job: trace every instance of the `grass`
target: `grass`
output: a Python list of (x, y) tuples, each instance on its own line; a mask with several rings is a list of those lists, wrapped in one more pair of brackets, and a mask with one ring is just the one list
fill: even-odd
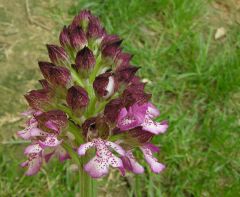
[[(75, 196), (78, 189), (76, 172), (71, 172), (71, 164), (59, 165), (57, 161), (53, 161), (40, 173), (34, 177), (27, 177), (23, 176), (24, 171), (17, 165), (22, 161), (24, 146), (12, 143), (17, 140), (14, 133), (23, 122), (18, 115), (26, 106), (21, 95), (35, 86), (39, 77), (39, 72), (36, 65), (37, 59), (46, 58), (46, 51), (43, 45), (47, 42), (56, 42), (58, 33), (62, 25), (67, 23), (80, 9), (87, 8), (100, 17), (109, 33), (119, 34), (124, 40), (123, 45), (125, 50), (134, 54), (133, 63), (142, 67), (139, 74), (149, 81), (147, 88), (153, 93), (153, 101), (161, 110), (161, 119), (169, 119), (170, 127), (166, 134), (154, 138), (154, 142), (161, 146), (161, 152), (158, 157), (168, 167), (161, 175), (154, 175), (147, 170), (145, 175), (133, 176), (129, 174), (124, 178), (120, 177), (115, 171), (98, 183), (100, 196), (135, 196), (192, 197), (213, 196), (236, 197), (240, 192), (240, 157), (239, 153), (240, 145), (239, 141), (240, 129), (239, 125), (240, 97), (240, 66), (239, 1), (233, 0), (226, 1), (188, 0), (130, 0), (112, 1), (114, 0), (96, 1), (79, 0), (59, 3), (55, 1), (39, 3), (30, 3), (32, 18), (42, 21), (53, 30), (49, 32), (35, 25), (27, 25), (26, 16), (18, 14), (25, 12), (24, 3), (18, 3), (15, 10), (10, 6), (3, 4), (0, 9), (4, 11), (0, 16), (4, 27), (0, 42), (0, 61), (3, 72), (0, 74), (1, 88), (0, 138), (4, 142), (10, 142), (0, 145), (0, 196)], [(215, 30), (222, 26), (227, 30), (226, 37), (219, 40), (214, 40)]]

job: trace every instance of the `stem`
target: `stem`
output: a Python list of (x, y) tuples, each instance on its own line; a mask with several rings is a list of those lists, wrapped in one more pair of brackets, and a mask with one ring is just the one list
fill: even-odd
[(96, 197), (96, 184), (95, 180), (90, 177), (84, 170), (84, 166), (85, 164), (88, 160), (89, 155), (87, 152), (86, 156), (81, 158), (81, 162), (79, 175), (80, 193), (80, 197)]

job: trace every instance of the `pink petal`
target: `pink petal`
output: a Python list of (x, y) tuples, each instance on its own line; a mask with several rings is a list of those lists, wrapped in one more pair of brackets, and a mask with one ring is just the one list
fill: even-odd
[(168, 126), (168, 124), (164, 121), (165, 122), (161, 122), (159, 123), (154, 121), (147, 116), (146, 116), (144, 121), (141, 126), (142, 126), (143, 130), (149, 131), (150, 132), (156, 135), (162, 133), (163, 133), (167, 130)]
[(42, 150), (42, 146), (41, 148), (39, 144), (33, 144), (29, 145), (25, 150), (24, 153), (25, 155), (33, 153), (40, 153)]
[(61, 146), (59, 146), (56, 151), (56, 153), (58, 156), (59, 161), (62, 162), (68, 159), (70, 159), (70, 157), (67, 151)]
[(25, 116), (29, 116), (33, 115), (36, 110), (32, 109), (28, 109), (28, 110), (21, 113), (21, 115)]
[(25, 174), (28, 176), (30, 176), (34, 175), (40, 170), (42, 163), (42, 158), (39, 156), (35, 156), (37, 157), (30, 158), (30, 160), (28, 162), (28, 169)]
[(108, 141), (106, 143), (107, 146), (112, 148), (114, 150), (119, 154), (123, 156), (124, 154), (125, 156), (125, 151), (122, 147), (115, 143)]
[(130, 151), (127, 152), (125, 157), (127, 158), (129, 163), (127, 164), (126, 162), (122, 162), (126, 165), (124, 165), (126, 168), (134, 173), (138, 174), (142, 174), (144, 172), (144, 168), (137, 162), (132, 152)]
[(44, 148), (47, 147), (55, 147), (62, 143), (62, 140), (59, 141), (56, 136), (47, 136), (44, 141), (39, 141), (40, 146)]
[(80, 147), (78, 149), (78, 153), (80, 156), (85, 155), (86, 151), (90, 148), (94, 146), (94, 143), (90, 142), (87, 142), (87, 143), (80, 145)]
[(156, 158), (153, 157), (151, 150), (143, 146), (144, 147), (140, 147), (140, 148), (142, 151), (144, 155), (144, 157), (147, 162), (150, 166), (151, 170), (155, 173), (160, 173), (165, 167), (164, 165), (158, 162)]
[(44, 155), (44, 158), (46, 162), (50, 162), (49, 161), (52, 157), (54, 155), (55, 151), (52, 152)]
[(109, 166), (104, 159), (97, 156), (96, 156), (90, 160), (84, 167), (85, 171), (89, 173), (89, 175), (93, 178), (99, 178), (106, 175), (107, 173), (108, 175), (108, 170)]
[(25, 130), (18, 131), (17, 134), (18, 136), (26, 140), (30, 139), (31, 137), (30, 133), (28, 129), (23, 129)]
[(155, 146), (155, 145), (150, 143), (146, 143), (145, 145), (144, 143), (144, 147), (145, 147), (151, 150), (151, 152), (159, 152), (159, 147)]
[(30, 131), (30, 133), (32, 137), (43, 136), (47, 136), (48, 134), (49, 133), (45, 132), (38, 128), (32, 128)]
[(147, 115), (151, 118), (155, 118), (159, 116), (160, 115), (160, 111), (151, 103), (149, 101), (147, 111)]

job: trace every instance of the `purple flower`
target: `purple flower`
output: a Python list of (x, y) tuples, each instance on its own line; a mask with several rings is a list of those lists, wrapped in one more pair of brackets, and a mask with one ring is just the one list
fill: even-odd
[(64, 26), (62, 31), (61, 32), (59, 36), (59, 41), (63, 48), (64, 47), (66, 49), (70, 47), (71, 46), (70, 35), (69, 29), (65, 26)]
[(112, 73), (108, 72), (106, 72), (96, 77), (93, 84), (93, 87), (97, 96), (102, 98), (107, 99), (113, 95), (115, 91), (116, 87), (116, 82)]
[(91, 159), (84, 167), (85, 171), (89, 173), (89, 175), (93, 178), (99, 178), (108, 174), (109, 168), (111, 166), (115, 168), (119, 168), (123, 173), (123, 165), (122, 160), (114, 155), (109, 149), (110, 148), (117, 152), (119, 154), (123, 156), (125, 155), (125, 151), (118, 145), (112, 142), (103, 140), (100, 138), (96, 138), (91, 141), (81, 145), (78, 150), (78, 154), (81, 156), (85, 155), (87, 150), (92, 147), (96, 148), (96, 156)]
[[(161, 172), (165, 167), (164, 165), (158, 162), (156, 158), (153, 157), (153, 152), (157, 152), (159, 151), (158, 147), (157, 147), (152, 144), (145, 144), (140, 147), (146, 161), (149, 165), (152, 171), (153, 172), (157, 174)], [(140, 174), (144, 172), (144, 168), (137, 162), (131, 150), (130, 150), (126, 152), (125, 156), (124, 156), (121, 158), (123, 162), (125, 169), (126, 169), (133, 172), (137, 174)]]
[(75, 85), (68, 89), (67, 96), (66, 100), (68, 105), (72, 108), (72, 110), (76, 112), (79, 111), (81, 112), (83, 108), (84, 109), (87, 106), (89, 102), (89, 98), (87, 93), (85, 89), (79, 86)]
[(52, 63), (54, 64), (63, 66), (66, 65), (68, 58), (68, 56), (64, 49), (65, 48), (63, 48), (59, 46), (53, 45), (48, 45), (47, 43), (46, 47), (47, 46), (49, 57)]
[(39, 62), (39, 66), (42, 73), (44, 77), (51, 85), (56, 86), (68, 87), (71, 81), (71, 76), (70, 71), (66, 68), (58, 66), (55, 66), (54, 64), (47, 62)]
[(168, 126), (167, 122), (165, 121), (159, 123), (152, 120), (152, 118), (154, 118), (159, 115), (159, 111), (150, 103), (146, 103), (142, 105), (135, 104), (131, 106), (128, 110), (126, 108), (122, 108), (119, 114), (118, 119), (117, 126), (123, 131), (125, 131), (131, 129), (135, 127), (142, 126), (143, 130), (148, 131), (154, 134), (164, 133), (167, 130)]

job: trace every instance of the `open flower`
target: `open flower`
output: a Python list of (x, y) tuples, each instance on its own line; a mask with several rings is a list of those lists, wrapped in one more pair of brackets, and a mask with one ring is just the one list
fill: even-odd
[(168, 127), (168, 125), (166, 121), (161, 122), (159, 123), (152, 120), (152, 118), (154, 118), (159, 115), (159, 111), (150, 103), (146, 103), (142, 105), (135, 104), (131, 106), (128, 110), (126, 108), (122, 108), (119, 114), (117, 126), (123, 131), (125, 131), (131, 129), (135, 127), (142, 126), (143, 129), (150, 132), (154, 134), (164, 133)]
[(92, 147), (96, 148), (96, 156), (89, 161), (84, 167), (85, 171), (87, 171), (91, 177), (95, 178), (99, 178), (108, 174), (109, 168), (111, 166), (115, 168), (119, 168), (121, 172), (122, 170), (123, 172), (123, 167), (122, 160), (114, 155), (109, 149), (111, 148), (112, 149), (122, 156), (126, 155), (125, 154), (125, 151), (118, 145), (112, 142), (103, 140), (101, 138), (97, 138), (89, 142), (81, 145), (78, 150), (78, 154), (81, 156), (85, 155), (87, 150)]

